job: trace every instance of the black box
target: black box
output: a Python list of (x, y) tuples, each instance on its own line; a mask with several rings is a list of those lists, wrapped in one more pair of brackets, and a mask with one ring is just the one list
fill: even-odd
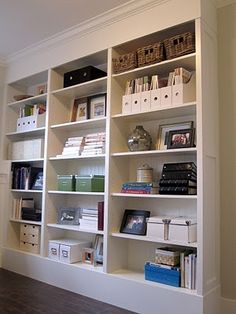
[(64, 88), (67, 87), (85, 82), (99, 78), (107, 75), (107, 73), (95, 67), (91, 66), (88, 66), (86, 67), (68, 72), (64, 74)]

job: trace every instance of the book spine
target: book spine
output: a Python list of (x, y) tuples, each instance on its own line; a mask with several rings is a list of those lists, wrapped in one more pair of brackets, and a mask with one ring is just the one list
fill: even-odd
[(103, 231), (104, 229), (104, 202), (102, 201), (100, 202), (98, 202), (98, 230)]

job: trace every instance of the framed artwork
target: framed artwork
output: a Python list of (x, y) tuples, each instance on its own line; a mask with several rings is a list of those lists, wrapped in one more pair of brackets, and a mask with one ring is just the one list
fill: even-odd
[(106, 94), (98, 94), (100, 95), (95, 95), (90, 97), (90, 119), (99, 118), (105, 117), (106, 115)]
[(58, 224), (67, 225), (79, 225), (79, 221), (80, 209), (78, 208), (59, 208), (58, 211)]
[(168, 138), (167, 149), (173, 149), (186, 148), (193, 147), (194, 145), (194, 129), (182, 129), (184, 130), (180, 130), (176, 131), (176, 130), (168, 132)]
[(83, 248), (82, 257), (82, 262), (87, 264), (94, 265), (94, 261), (95, 249), (91, 248)]
[(95, 250), (95, 262), (101, 264), (103, 263), (103, 236), (101, 235), (96, 235), (94, 248)]
[(41, 84), (37, 86), (37, 94), (39, 95), (43, 94), (47, 92), (47, 84), (45, 83), (46, 84)]
[(174, 131), (186, 129), (193, 129), (193, 121), (186, 121), (188, 122), (183, 122), (171, 124), (168, 124), (160, 125), (159, 128), (156, 146), (156, 149), (161, 150), (166, 150), (167, 148), (168, 138), (168, 134), (170, 131)]
[(88, 98), (86, 97), (81, 98), (75, 99), (72, 107), (71, 118), (71, 122), (79, 121), (83, 120), (87, 120), (88, 118)]
[(123, 233), (139, 235), (146, 235), (146, 225), (147, 227), (146, 221), (146, 217), (147, 219), (150, 215), (150, 211), (140, 210), (128, 210), (126, 209), (124, 213), (120, 229), (120, 232)]

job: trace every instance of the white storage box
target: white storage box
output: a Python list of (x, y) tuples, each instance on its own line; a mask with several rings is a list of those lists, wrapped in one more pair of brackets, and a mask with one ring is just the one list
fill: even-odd
[(134, 113), (139, 113), (141, 110), (141, 93), (135, 93), (131, 95), (131, 112)]
[(32, 159), (43, 158), (44, 154), (44, 139), (39, 138), (37, 139), (27, 140), (23, 141), (13, 142), (11, 147), (11, 151), (9, 155), (9, 159), (13, 160)]
[(72, 263), (82, 261), (82, 249), (86, 247), (90, 247), (91, 246), (91, 242), (87, 241), (83, 241), (72, 239), (60, 239), (58, 240), (50, 240), (49, 243), (49, 252), (48, 256), (53, 259), (62, 261), (63, 262), (68, 263)]
[(46, 113), (43, 113), (43, 114), (27, 116), (27, 117), (18, 118), (17, 121), (17, 132), (27, 131), (42, 127), (46, 126), (45, 125), (45, 123)]
[(181, 84), (173, 85), (172, 88), (172, 105), (174, 106), (183, 104), (188, 102), (192, 102), (196, 100), (196, 77), (194, 72), (189, 82), (185, 84)]
[(145, 92), (141, 92), (141, 112), (150, 111), (150, 91), (143, 91)]
[(169, 226), (170, 218), (165, 216), (152, 216), (154, 217), (147, 218), (147, 236), (152, 237), (158, 238), (164, 240), (168, 240)]
[(150, 101), (150, 109), (153, 110), (159, 109), (161, 106), (161, 96), (160, 87), (159, 89), (153, 90), (151, 90)]
[(192, 243), (197, 241), (197, 223), (195, 218), (183, 217), (177, 217), (173, 219), (172, 218), (169, 227), (169, 240), (173, 241), (184, 242)]
[(161, 91), (161, 107), (168, 107), (172, 106), (172, 86), (166, 86), (168, 87), (164, 87), (160, 89)]

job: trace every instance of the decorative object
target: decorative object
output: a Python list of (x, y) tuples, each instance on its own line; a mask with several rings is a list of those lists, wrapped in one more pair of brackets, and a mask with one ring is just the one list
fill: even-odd
[(47, 92), (47, 84), (45, 83), (46, 84), (41, 84), (37, 86), (37, 94), (39, 95), (43, 94)]
[(155, 63), (157, 63), (164, 60), (164, 47), (163, 42), (159, 42), (146, 46), (142, 47), (137, 49), (137, 57), (138, 67), (140, 67)]
[(103, 264), (103, 236), (101, 235), (96, 235), (94, 248), (95, 250), (95, 263), (102, 264)]
[(168, 39), (164, 40), (164, 45), (166, 54), (166, 58), (167, 60), (171, 59), (187, 54), (191, 53), (195, 51), (195, 34), (190, 32), (185, 32), (187, 33), (180, 34), (172, 37)]
[(94, 265), (94, 261), (95, 261), (94, 257), (95, 253), (95, 249), (91, 248), (83, 248), (82, 255), (82, 262), (87, 264)]
[(43, 171), (40, 171), (36, 176), (35, 180), (32, 187), (32, 190), (42, 190), (43, 188)]
[(193, 147), (194, 145), (194, 130), (193, 128), (191, 129), (187, 129), (181, 130), (175, 131), (177, 130), (170, 131), (168, 132), (168, 136), (167, 149), (175, 149)]
[(128, 139), (128, 146), (131, 152), (132, 151), (142, 151), (149, 150), (151, 149), (152, 139), (149, 133), (144, 129), (142, 125), (139, 125), (135, 127), (135, 128), (129, 136)]
[(106, 94), (98, 94), (100, 95), (91, 96), (90, 99), (90, 117), (91, 119), (96, 118), (100, 118), (105, 117), (106, 113)]
[(126, 209), (123, 216), (122, 223), (120, 228), (120, 232), (123, 233), (139, 235), (146, 235), (146, 217), (147, 219), (150, 215), (150, 211), (140, 210), (130, 210)]
[(170, 124), (160, 125), (159, 128), (158, 136), (156, 145), (156, 149), (160, 150), (164, 150), (167, 149), (168, 135), (169, 131), (176, 130), (190, 129), (193, 128), (193, 121), (186, 121), (188, 122), (183, 122), (172, 124)]
[(121, 55), (117, 58), (113, 58), (113, 71), (115, 74), (130, 70), (131, 70), (137, 67), (137, 57), (136, 52), (132, 52), (125, 54)]
[(141, 166), (137, 169), (137, 182), (152, 182), (153, 180), (153, 168), (152, 168), (147, 164), (145, 164)]
[(69, 225), (79, 225), (79, 222), (80, 208), (59, 208), (58, 211), (58, 224)]

